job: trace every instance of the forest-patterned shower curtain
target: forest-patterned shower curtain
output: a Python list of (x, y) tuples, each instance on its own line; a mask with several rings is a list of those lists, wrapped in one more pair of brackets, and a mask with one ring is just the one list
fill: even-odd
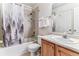
[(6, 3), (8, 4), (3, 4), (2, 8), (3, 6), (2, 10), (3, 8), (3, 34), (4, 32), (3, 39), (4, 45), (5, 47), (14, 45), (19, 44), (21, 44), (23, 41), (24, 36), (23, 38), (24, 27), (23, 22), (24, 16), (23, 11), (24, 13), (23, 9), (23, 5), (22, 4), (10, 3)]

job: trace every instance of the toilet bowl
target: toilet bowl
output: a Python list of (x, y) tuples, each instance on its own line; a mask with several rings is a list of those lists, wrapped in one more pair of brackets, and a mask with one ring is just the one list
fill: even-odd
[(28, 45), (28, 50), (31, 54), (31, 56), (35, 56), (37, 51), (40, 47), (40, 45), (36, 43), (33, 43)]

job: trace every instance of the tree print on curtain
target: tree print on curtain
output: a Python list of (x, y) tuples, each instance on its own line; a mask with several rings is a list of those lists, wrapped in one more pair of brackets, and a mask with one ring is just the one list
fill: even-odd
[(23, 34), (24, 30), (23, 19), (23, 6), (21, 4), (11, 3), (6, 3), (8, 4), (3, 4), (3, 29), (4, 33), (3, 38), (4, 45), (5, 47), (14, 45), (19, 44), (21, 44), (23, 41), (23, 37), (24, 39)]

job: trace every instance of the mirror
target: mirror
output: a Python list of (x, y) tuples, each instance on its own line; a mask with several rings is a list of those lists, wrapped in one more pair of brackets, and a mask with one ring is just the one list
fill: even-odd
[(54, 21), (55, 30), (53, 31), (58, 32), (63, 32), (61, 33), (65, 32), (72, 33), (71, 30), (72, 32), (72, 24), (73, 18), (72, 20), (73, 16), (73, 10), (71, 8), (70, 10), (66, 10), (62, 11), (63, 10), (56, 12), (58, 11), (53, 11), (56, 13), (52, 16), (54, 17), (53, 23)]
[(71, 3), (55, 3), (54, 5), (53, 3), (52, 10), (53, 26), (53, 32), (57, 32), (61, 33), (66, 32), (70, 34), (77, 35), (79, 35), (79, 4)]

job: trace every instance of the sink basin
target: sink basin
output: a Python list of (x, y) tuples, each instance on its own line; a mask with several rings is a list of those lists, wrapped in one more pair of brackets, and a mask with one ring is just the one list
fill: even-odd
[(52, 35), (47, 36), (51, 38), (51, 39), (60, 38), (62, 36)]
[(78, 39), (68, 38), (58, 37), (53, 38), (57, 41), (60, 41), (61, 43), (64, 42), (62, 43), (74, 44), (79, 44), (79, 40)]

